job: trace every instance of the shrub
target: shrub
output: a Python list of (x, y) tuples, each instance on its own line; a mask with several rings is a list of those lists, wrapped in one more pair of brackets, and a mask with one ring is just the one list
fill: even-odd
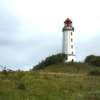
[(65, 54), (59, 54), (61, 53), (54, 55), (48, 57), (44, 60), (34, 67), (34, 69), (42, 69), (49, 65), (55, 64), (63, 62), (65, 58)]
[(96, 57), (94, 55), (90, 55), (86, 57), (85, 62), (88, 63), (92, 63), (95, 59)]
[(20, 81), (17, 85), (17, 89), (24, 90), (26, 89), (25, 84), (21, 82)]
[(8, 72), (5, 66), (2, 71), (2, 74), (7, 75), (8, 75)]
[(100, 71), (96, 70), (92, 70), (94, 71), (90, 71), (89, 74), (89, 75), (93, 75), (100, 76)]
[(86, 63), (97, 66), (100, 66), (100, 56), (99, 56), (89, 55), (91, 56), (87, 56), (85, 60)]

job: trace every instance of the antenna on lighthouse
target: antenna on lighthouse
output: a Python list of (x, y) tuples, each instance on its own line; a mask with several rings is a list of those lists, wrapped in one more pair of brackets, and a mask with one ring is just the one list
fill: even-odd
[(74, 40), (74, 28), (72, 22), (68, 17), (64, 22), (64, 26), (62, 32), (63, 30), (63, 40), (62, 53), (66, 55), (65, 62), (72, 62), (76, 61), (75, 49)]

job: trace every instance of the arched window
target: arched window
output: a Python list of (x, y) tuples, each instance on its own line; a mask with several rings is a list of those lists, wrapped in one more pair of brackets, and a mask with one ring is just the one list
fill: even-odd
[(73, 35), (72, 31), (71, 33), (71, 37)]
[(73, 45), (71, 45), (71, 48), (73, 48)]
[(74, 59), (72, 59), (72, 62), (74, 62)]
[(73, 42), (73, 39), (71, 37), (71, 42)]

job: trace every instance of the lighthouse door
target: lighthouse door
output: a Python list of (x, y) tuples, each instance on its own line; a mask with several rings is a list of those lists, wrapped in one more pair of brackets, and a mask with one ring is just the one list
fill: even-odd
[(72, 62), (74, 62), (74, 59), (72, 59)]

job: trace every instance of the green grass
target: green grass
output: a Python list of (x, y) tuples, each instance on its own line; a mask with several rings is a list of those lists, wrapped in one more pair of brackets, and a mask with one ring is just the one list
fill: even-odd
[[(59, 65), (54, 65), (46, 67), (44, 70), (35, 71), (25, 72), (9, 72), (8, 74), (0, 73), (0, 100), (100, 100), (100, 76), (98, 76), (88, 75), (89, 71), (96, 69), (100, 70), (99, 66), (98, 68), (94, 67), (94, 68), (86, 64), (57, 64)], [(19, 86), (24, 86), (24, 88), (20, 88)], [(77, 68), (74, 68), (75, 67)]]
[(60, 64), (56, 64), (48, 66), (47, 66), (43, 69), (40, 70), (42, 71), (43, 70), (44, 71), (49, 72), (53, 72), (60, 73), (58, 72), (63, 73), (89, 73), (87, 72), (91, 71), (95, 69), (100, 70), (100, 68), (95, 66), (93, 66), (83, 63), (68, 63), (64, 64), (62, 63), (58, 63)]

